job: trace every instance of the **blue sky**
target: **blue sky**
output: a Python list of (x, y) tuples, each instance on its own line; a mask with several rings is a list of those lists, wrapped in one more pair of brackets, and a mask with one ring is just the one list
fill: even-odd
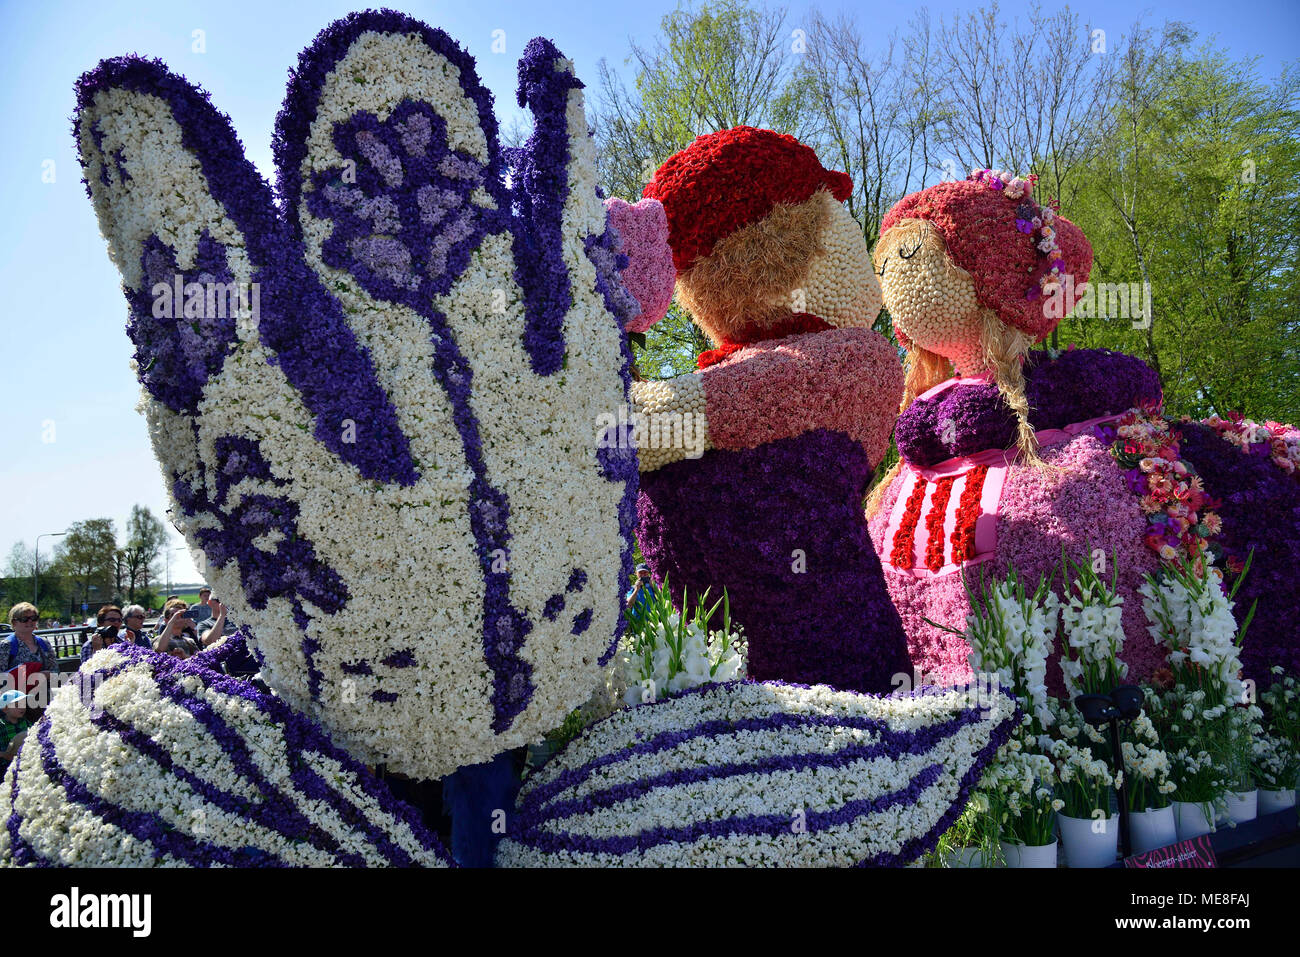
[[(134, 411), (140, 390), (127, 362), (133, 349), (124, 332), (125, 304), (82, 184), (69, 130), (74, 80), (102, 58), (132, 52), (157, 57), (212, 93), (215, 106), (230, 115), (252, 161), (270, 178), (270, 139), (288, 68), (319, 29), (358, 5), (344, 2), (110, 2), (0, 3), (5, 28), (0, 38), (0, 116), (8, 136), (0, 156), (0, 283), (5, 293), (0, 315), (9, 360), (0, 415), (5, 437), (0, 468), (0, 565), (12, 545), (88, 517), (112, 516), (121, 531), (133, 503), (146, 504), (162, 516), (168, 501), (141, 416)], [(660, 0), (598, 4), (570, 0), (458, 1), (390, 4), (451, 33), (478, 59), (483, 80), (495, 92), (501, 119), (514, 115), (515, 61), (531, 36), (548, 35), (576, 64), (578, 76), (592, 82), (601, 56), (620, 67), (628, 51), (628, 38), (652, 41), (662, 16), (677, 4)], [(1200, 0), (1141, 5), (1111, 1), (1071, 5), (1092, 25), (1122, 35), (1139, 14), (1150, 24), (1182, 18), (1203, 37), (1213, 35), (1234, 57), (1260, 56), (1260, 73), (1271, 78), (1293, 59), (1300, 32), (1300, 5), (1293, 0), (1240, 0), (1229, 5)], [(884, 38), (903, 27), (920, 4), (824, 0), (820, 9), (855, 14), (866, 31)], [(177, 582), (199, 577), (175, 532), (171, 574)], [(935, 17), (973, 4), (938, 2), (926, 4)], [(787, 3), (793, 29), (812, 4)], [(495, 30), (505, 31), (505, 54), (491, 52)], [(204, 30), (205, 53), (192, 51), (194, 30)], [(1001, 10), (1011, 20), (1028, 5), (1007, 2)], [(42, 180), (52, 160), (54, 182)]]

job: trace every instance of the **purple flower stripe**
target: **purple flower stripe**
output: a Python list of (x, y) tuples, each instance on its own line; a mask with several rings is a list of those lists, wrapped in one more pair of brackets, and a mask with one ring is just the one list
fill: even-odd
[(575, 636), (583, 634), (590, 626), (593, 616), (593, 609), (589, 608), (576, 615), (572, 621), (571, 634)]
[[(598, 770), (639, 757), (673, 749), (688, 741), (709, 737), (718, 737), (748, 730), (766, 730), (783, 727), (850, 727), (879, 733), (888, 729), (886, 721), (859, 716), (838, 716), (794, 715), (779, 712), (770, 716), (737, 720), (725, 719), (707, 721), (687, 729), (676, 729), (659, 733), (633, 747), (602, 755), (576, 768), (566, 769), (554, 779), (533, 789), (520, 801), (517, 811), (518, 815), (531, 817), (544, 812), (543, 804), (566, 790), (577, 787)], [(678, 699), (682, 694), (653, 703), (657, 705)]]
[(285, 866), (274, 856), (253, 848), (227, 848), (181, 834), (158, 813), (130, 811), (103, 799), (92, 792), (60, 764), (52, 738), (49, 721), (43, 719), (36, 728), (45, 772), (50, 780), (63, 788), (69, 801), (85, 808), (98, 818), (117, 827), (154, 848), (157, 854), (173, 857), (190, 866), (209, 866), (215, 863), (238, 867), (261, 866)]
[(548, 621), (554, 621), (564, 609), (565, 605), (565, 599), (563, 595), (559, 594), (555, 594), (550, 597), (545, 604), (542, 614), (543, 618)]
[(12, 777), (10, 812), (6, 824), (10, 837), (11, 852), (15, 863), (21, 866), (47, 866), (46, 862), (39, 856), (25, 839), (21, 837), (19, 830), (23, 817), (17, 812), (16, 803), (19, 791), (19, 783), (18, 776), (21, 764), (22, 750), (20, 749), (14, 758), (9, 773)]
[[(314, 829), (294, 806), (292, 798), (285, 795), (267, 780), (253, 760), (245, 739), (235, 730), (208, 704), (190, 695), (179, 683), (183, 670), (156, 664), (154, 677), (159, 689), (164, 696), (189, 712), (219, 744), (224, 752), (230, 757), (237, 770), (263, 797), (263, 804), (257, 817), (258, 821), (292, 838), (308, 839)], [(245, 802), (232, 796), (230, 800), (213, 800), (230, 813), (248, 814), (250, 810)], [(294, 751), (289, 748), (291, 767), (300, 764)], [(362, 866), (363, 860), (348, 858), (354, 862), (350, 866)], [(332, 837), (322, 834), (326, 841), (334, 843)], [(288, 737), (288, 725), (283, 729)]]
[(287, 480), (274, 477), (269, 464), (263, 456), (258, 442), (243, 436), (221, 436), (216, 439), (214, 446), (219, 463), (216, 479), (216, 501), (223, 506), (232, 486), (245, 479), (257, 479), (281, 487), (288, 484)]
[(561, 370), (565, 356), (564, 321), (573, 297), (568, 271), (563, 258), (562, 212), (570, 190), (568, 175), (571, 159), (568, 148), (567, 105), (569, 90), (584, 88), (574, 75), (558, 71), (555, 61), (563, 55), (550, 40), (538, 37), (528, 42), (518, 68), (517, 100), (520, 107), (531, 107), (535, 129), (524, 147), (511, 154), (511, 170), (519, 213), (514, 229), (515, 276), (522, 290), (526, 308), (524, 340), (535, 373), (548, 376)]
[[(418, 479), (407, 438), (399, 428), (396, 412), (378, 383), (368, 351), (358, 343), (337, 300), (330, 295), (304, 261), (301, 246), (277, 212), (271, 190), (246, 157), (228, 118), (211, 106), (209, 95), (168, 71), (162, 61), (125, 57), (106, 60), (77, 81), (77, 115), (91, 109), (97, 92), (118, 87), (163, 98), (181, 129), (183, 146), (197, 157), (212, 194), (244, 237), (253, 268), (252, 281), (259, 284), (259, 334), (278, 365), (315, 417), (314, 437), (340, 459), (352, 465), (367, 479), (410, 485)], [(351, 442), (343, 442), (345, 420), (364, 424)]]
[(976, 754), (970, 768), (960, 779), (958, 795), (941, 818), (926, 834), (905, 842), (899, 852), (893, 853), (883, 852), (859, 863), (859, 867), (894, 867), (903, 866), (934, 850), (943, 834), (956, 822), (968, 803), (972, 791), (996, 756), (998, 749), (1008, 741), (1013, 731), (1021, 722), (1022, 710), (1017, 706), (1013, 717), (1005, 721), (994, 731), (988, 744)]
[(708, 592), (717, 599), (727, 590), (733, 620), (742, 626), (749, 642), (749, 676), (757, 680), (784, 679), (862, 692), (888, 693), (894, 687), (892, 676), (912, 671), (902, 624), (887, 591), (880, 562), (862, 517), (862, 500), (872, 470), (862, 446), (842, 433), (822, 429), (745, 450), (712, 450), (696, 460), (682, 460), (641, 476), (638, 539), (656, 582), (669, 581), (677, 604), (685, 587), (691, 597)]
[(282, 728), (290, 758), (291, 779), (305, 799), (321, 801), (329, 805), (348, 825), (358, 830), (395, 866), (410, 866), (412, 862), (408, 853), (392, 842), (385, 832), (366, 818), (360, 808), (345, 800), (298, 756), (313, 752), (338, 762), (350, 779), (350, 785), (360, 790), (399, 821), (405, 822), (421, 846), (449, 860), (437, 839), (427, 832), (416, 811), (394, 798), (390, 792), (353, 759), (333, 745), (321, 729), (304, 716), (290, 709), (280, 698), (261, 692), (245, 681), (139, 648), (126, 653), (133, 658), (147, 658), (154, 670), (155, 678), (163, 694), (191, 712), (234, 760), (237, 754), (242, 756), (235, 766), (255, 782), (262, 779), (253, 765), (242, 736), (208, 705), (185, 691), (178, 682), (183, 675), (197, 676), (206, 688), (251, 702), (267, 719)]
[[(855, 761), (923, 754), (966, 727), (984, 719), (976, 712), (964, 710), (945, 722), (907, 732), (885, 729), (877, 741), (840, 748), (830, 753), (773, 754), (750, 762), (698, 767), (667, 772), (599, 790), (543, 807), (528, 815), (521, 813), (518, 818), (524, 828), (539, 827), (546, 822), (563, 819), (636, 799), (654, 790), (754, 774), (768, 774), (783, 771), (803, 772), (818, 769), (844, 769)], [(782, 722), (782, 718), (809, 717), (778, 714), (769, 718), (736, 722), (733, 731), (765, 731), (800, 725), (831, 728), (847, 726), (829, 715), (816, 721)], [(730, 734), (727, 729), (712, 729), (706, 733), (710, 738)], [(639, 756), (639, 745), (622, 752)], [(685, 740), (694, 740), (696, 728), (686, 732)], [(726, 724), (722, 722), (706, 722), (711, 725)]]
[[(845, 727), (877, 733), (889, 733), (888, 720), (860, 715), (837, 716), (797, 715), (778, 712), (771, 716), (740, 720), (730, 719), (705, 722), (690, 729), (676, 729), (662, 732), (630, 749), (603, 755), (580, 767), (565, 770), (553, 780), (531, 790), (519, 803), (519, 813), (534, 810), (547, 800), (566, 789), (577, 786), (598, 769), (636, 756), (671, 749), (693, 738), (726, 734), (747, 729), (751, 723), (754, 729), (771, 726)], [(732, 689), (757, 682), (743, 681), (708, 683), (635, 707), (644, 709), (666, 707), (684, 698), (699, 695), (729, 696)], [(952, 689), (924, 686), (907, 693), (895, 692), (890, 698), (900, 700), (949, 695)], [(771, 687), (809, 690), (812, 686), (795, 682), (769, 681), (762, 684)], [(610, 721), (617, 717), (617, 713), (601, 720)], [(1000, 688), (1001, 693), (1009, 695), (1008, 689)]]
[[(603, 669), (612, 659), (628, 623), (624, 614), (622, 584), (630, 579), (633, 573), (635, 540), (638, 518), (638, 499), (641, 481), (631, 425), (616, 425), (606, 429), (597, 452), (597, 463), (601, 474), (607, 481), (624, 484), (618, 507), (619, 532), (623, 543), (620, 564), (620, 573), (615, 585), (615, 589), (607, 599), (612, 605), (617, 623), (610, 643), (597, 662)], [(624, 360), (621, 373), (623, 378), (625, 394), (630, 387), (630, 351), (624, 338), (623, 343)]]
[(600, 235), (588, 235), (584, 240), (584, 251), (596, 270), (596, 288), (602, 295), (607, 311), (611, 313), (622, 329), (643, 311), (639, 302), (623, 283), (622, 272), (629, 264), (628, 256), (620, 251), (621, 238), (616, 228), (609, 223)]
[[(596, 837), (536, 830), (512, 837), (521, 844), (547, 852), (569, 852), (624, 855), (667, 844), (689, 844), (708, 837), (724, 838), (739, 835), (769, 835), (789, 833), (790, 817), (788, 813), (734, 817), (722, 820), (708, 820), (677, 827), (660, 826), (632, 835)], [(808, 811), (805, 815), (807, 833), (812, 834), (854, 822), (860, 818), (901, 805), (912, 804), (941, 777), (943, 766), (933, 763), (925, 768), (902, 789), (871, 798), (851, 801), (831, 811)]]
[[(249, 767), (239, 769), (260, 794), (262, 799), (253, 801), (222, 789), (174, 763), (167, 751), (147, 734), (101, 710), (97, 715), (92, 714), (92, 723), (102, 731), (115, 734), (127, 744), (155, 762), (167, 772), (183, 782), (209, 802), (227, 812), (294, 839), (302, 840), (317, 849), (335, 856), (339, 865), (353, 867), (364, 866), (364, 860), (356, 854), (342, 854), (336, 840), (331, 836), (314, 828), (294, 805), (268, 783), (250, 761), (243, 762)], [(89, 704), (85, 692), (89, 683), (79, 680), (83, 704)]]

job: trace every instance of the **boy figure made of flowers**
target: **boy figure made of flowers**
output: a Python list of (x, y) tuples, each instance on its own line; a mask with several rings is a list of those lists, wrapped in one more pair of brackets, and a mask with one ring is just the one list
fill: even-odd
[[(883, 456), (902, 379), (895, 354), (885, 339), (869, 329), (881, 303), (861, 231), (842, 204), (852, 187), (847, 174), (825, 170), (812, 150), (790, 136), (748, 126), (701, 136), (662, 165), (643, 192), (666, 209), (679, 299), (717, 347), (699, 356), (699, 371), (665, 381), (633, 383), (633, 401), (644, 418), (638, 510), (638, 539), (656, 580), (693, 594), (728, 592), (732, 614), (748, 634), (751, 678), (785, 680), (869, 692), (888, 692), (896, 675), (912, 673), (901, 625), (887, 594), (859, 507), (874, 469)], [(665, 420), (676, 429), (678, 416), (696, 430), (694, 447), (662, 433)]]
[[(922, 673), (953, 681), (966, 677), (967, 644), (925, 620), (961, 630), (969, 607), (966, 583), (978, 590), (981, 571), (1000, 576), (1011, 563), (1031, 583), (1058, 570), (1063, 552), (1117, 578), (1130, 679), (1146, 678), (1164, 656), (1147, 634), (1137, 587), (1164, 559), (1204, 570), (1216, 535), (1232, 550), (1254, 549), (1266, 582), (1294, 557), (1295, 544), (1271, 545), (1248, 535), (1244, 521), (1221, 521), (1213, 494), (1244, 502), (1256, 494), (1278, 503), (1277, 520), (1296, 526), (1296, 495), (1277, 492), (1281, 471), (1267, 483), (1246, 469), (1264, 460), (1241, 455), (1239, 468), (1223, 467), (1222, 442), (1204, 425), (1166, 421), (1158, 412), (1163, 395), (1156, 373), (1138, 358), (1103, 350), (1031, 351), (1074, 306), (1067, 297), (1081, 291), (1092, 267), (1092, 250), (1080, 228), (1034, 200), (1033, 181), (985, 169), (960, 182), (942, 183), (904, 198), (886, 215), (874, 257), (896, 336), (908, 353), (905, 395), (894, 435), (902, 461), (874, 492), (868, 508), (872, 538), (884, 562), (889, 590), (903, 618), (913, 659)], [(1249, 671), (1292, 653), (1272, 647), (1243, 655)], [(1236, 603), (1239, 617), (1250, 608), (1248, 593)]]

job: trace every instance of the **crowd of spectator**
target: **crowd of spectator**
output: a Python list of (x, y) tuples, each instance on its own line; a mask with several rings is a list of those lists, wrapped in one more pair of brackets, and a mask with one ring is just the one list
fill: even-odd
[[(176, 595), (168, 596), (160, 613), (133, 603), (123, 608), (112, 604), (101, 607), (94, 617), (94, 630), (79, 648), (82, 665), (101, 649), (124, 642), (184, 660), (236, 631), (223, 603), (205, 586), (192, 607)], [(51, 641), (35, 632), (63, 627), (57, 619), (41, 619), (39, 610), (32, 603), (20, 602), (9, 610), (10, 633), (0, 635), (0, 653), (5, 657), (0, 676), (0, 775), (4, 771), (22, 744), (28, 730), (44, 712), (36, 703), (47, 703), (54, 688), (49, 677), (60, 671), (58, 653)], [(228, 674), (251, 677), (259, 668), (250, 654), (233, 657), (224, 667)], [(145, 621), (157, 618), (151, 627)]]

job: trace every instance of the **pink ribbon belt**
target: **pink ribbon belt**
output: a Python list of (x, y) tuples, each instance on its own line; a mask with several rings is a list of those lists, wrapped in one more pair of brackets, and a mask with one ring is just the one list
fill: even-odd
[[(955, 457), (924, 469), (902, 461), (902, 483), (884, 531), (884, 564), (896, 572), (923, 578), (946, 575), (992, 558), (996, 548), (999, 507), (1008, 469), (1014, 463), (1018, 449), (989, 449), (973, 455)], [(1040, 449), (1059, 444), (1099, 425), (1117, 421), (1123, 414), (1098, 417), (1056, 429), (1035, 432)]]

